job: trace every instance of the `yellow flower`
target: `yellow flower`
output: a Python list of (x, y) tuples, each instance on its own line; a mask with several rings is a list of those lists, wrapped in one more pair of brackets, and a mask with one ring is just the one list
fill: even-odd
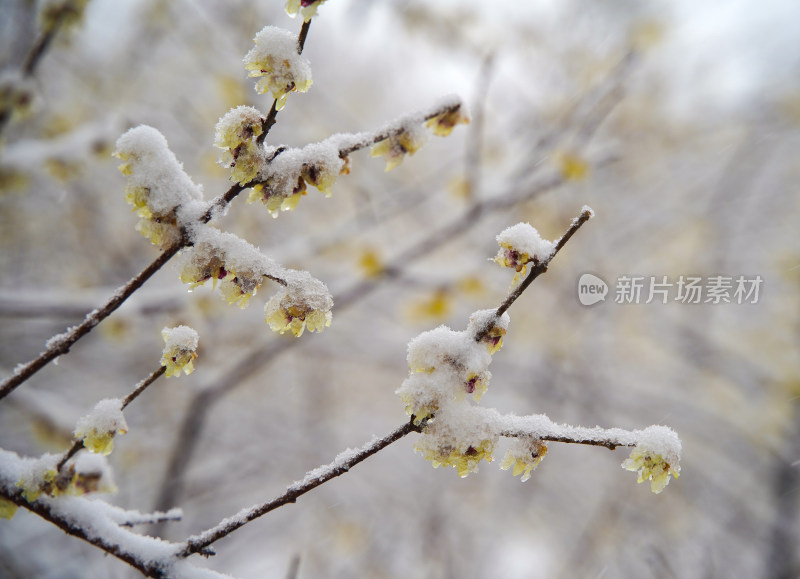
[(162, 352), (161, 365), (166, 367), (165, 377), (179, 376), (183, 371), (187, 376), (194, 370), (193, 362), (197, 357), (198, 336), (196, 331), (187, 326), (178, 326), (174, 328), (163, 328), (161, 333), (165, 346)]
[(112, 452), (114, 435), (125, 434), (128, 427), (121, 409), (121, 400), (115, 399), (106, 399), (98, 402), (93, 411), (79, 420), (74, 433), (76, 438), (83, 441), (84, 446), (92, 452), (107, 455)]
[(332, 316), (330, 310), (315, 310), (311, 307), (298, 304), (292, 304), (288, 296), (283, 296), (279, 294), (272, 297), (265, 306), (265, 319), (271, 330), (282, 334), (288, 330), (296, 337), (300, 337), (306, 329), (311, 332), (320, 332), (331, 324)]
[(416, 395), (409, 391), (398, 390), (397, 394), (400, 399), (405, 405), (405, 410), (408, 415), (414, 417), (414, 423), (417, 427), (425, 420), (431, 418), (438, 409), (438, 404), (434, 401), (429, 400), (422, 404)]
[(270, 92), (276, 101), (276, 109), (279, 110), (284, 106), (289, 93), (294, 91), (305, 92), (309, 89), (312, 83), (310, 64), (298, 54), (296, 39), (291, 33), (273, 26), (267, 26), (258, 33), (254, 39), (255, 47), (245, 56), (244, 63), (250, 77), (262, 77), (256, 84), (256, 91), (260, 94)]
[(0, 518), (5, 519), (12, 519), (17, 510), (17, 505), (13, 502), (3, 497), (0, 497)]
[(446, 446), (435, 448), (431, 448), (423, 443), (418, 443), (414, 449), (423, 454), (424, 458), (430, 462), (435, 469), (441, 466), (453, 466), (457, 471), (459, 476), (463, 478), (478, 470), (478, 464), (482, 459), (490, 463), (493, 459), (494, 442), (490, 440), (483, 440), (477, 446), (469, 445), (462, 451), (457, 448)]
[(564, 179), (573, 181), (585, 179), (589, 172), (589, 164), (583, 159), (574, 153), (566, 152), (562, 152), (556, 156), (556, 161), (559, 168)]
[(358, 261), (358, 265), (363, 274), (367, 278), (376, 278), (382, 275), (384, 270), (384, 266), (380, 257), (380, 256), (376, 250), (370, 247), (363, 250)]
[(224, 151), (220, 163), (225, 167), (233, 168), (231, 179), (238, 183), (243, 185), (255, 179), (264, 163), (257, 141), (258, 137), (263, 133), (263, 123), (265, 118), (260, 111), (252, 107), (240, 106), (231, 110), (218, 120), (215, 131), (215, 146)]
[(629, 471), (638, 472), (638, 477), (637, 482), (641, 483), (647, 480), (651, 481), (651, 491), (656, 494), (662, 492), (669, 482), (671, 475), (678, 479), (680, 468), (678, 465), (673, 465), (666, 461), (662, 455), (643, 449), (635, 448), (621, 466)]
[(224, 279), (228, 274), (223, 260), (218, 251), (206, 244), (198, 244), (192, 252), (191, 258), (185, 264), (180, 274), (179, 279), (184, 283), (189, 284), (191, 289), (203, 284), (211, 278), (213, 286), (215, 290), (217, 281)]
[(236, 304), (242, 309), (246, 308), (249, 303), (250, 298), (255, 295), (263, 282), (263, 275), (258, 275), (251, 272), (242, 272), (230, 271), (220, 284), (220, 292), (223, 298), (230, 304)]
[[(76, 435), (83, 439), (83, 443), (86, 448), (92, 452), (107, 455), (113, 451), (113, 439), (118, 431), (99, 431), (96, 429), (90, 429), (87, 431), (76, 431)], [(120, 435), (126, 432), (121, 430)]]
[(495, 325), (486, 335), (481, 341), (486, 344), (490, 354), (494, 354), (502, 347), (503, 337), (507, 331), (503, 328)]
[(421, 148), (425, 141), (425, 133), (418, 130), (413, 130), (409, 128), (403, 130), (397, 134), (390, 137), (379, 142), (373, 146), (370, 153), (372, 157), (377, 157), (384, 156), (386, 159), (386, 166), (385, 171), (389, 171), (400, 165), (407, 154), (412, 155)]
[(273, 218), (277, 218), (280, 211), (291, 211), (295, 209), (301, 197), (307, 194), (306, 184), (303, 178), (300, 177), (287, 196), (282, 193), (278, 181), (281, 180), (276, 177), (270, 177), (267, 182), (255, 185), (251, 190), (248, 200), (249, 204), (259, 200), (264, 204)]
[(528, 439), (526, 440), (518, 439), (515, 446), (507, 451), (500, 468), (505, 471), (513, 466), (512, 476), (522, 475), (521, 480), (523, 482), (527, 481), (530, 477), (532, 472), (538, 465), (547, 453), (547, 446), (543, 441), (536, 439)]
[(139, 232), (153, 244), (160, 247), (165, 247), (172, 244), (180, 238), (180, 233), (174, 216), (168, 218), (154, 217), (150, 219), (140, 219), (134, 228)]
[(436, 136), (446, 137), (450, 135), (454, 127), (458, 124), (469, 124), (470, 118), (462, 112), (462, 107), (459, 107), (432, 118), (426, 122), (426, 126), (432, 130)]
[(316, 188), (327, 197), (331, 197), (332, 193), (332, 187), (340, 173), (332, 171), (326, 164), (312, 164), (304, 167), (301, 177), (307, 183)]
[(298, 11), (300, 12), (303, 18), (304, 22), (308, 22), (316, 13), (319, 6), (325, 2), (325, 0), (287, 0), (286, 5), (286, 13), (293, 17), (297, 15)]
[(52, 468), (44, 469), (40, 467), (21, 478), (15, 485), (23, 490), (23, 496), (27, 502), (32, 502), (38, 499), (43, 493), (50, 495), (55, 487), (54, 483), (57, 475), (56, 470)]

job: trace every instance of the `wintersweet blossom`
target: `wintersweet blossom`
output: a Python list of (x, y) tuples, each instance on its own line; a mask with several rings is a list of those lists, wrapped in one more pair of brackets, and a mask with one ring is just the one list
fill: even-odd
[(161, 333), (165, 344), (162, 354), (161, 365), (166, 367), (165, 377), (179, 376), (182, 372), (188, 375), (194, 370), (193, 362), (197, 357), (197, 351), (199, 337), (195, 330), (187, 326), (182, 325), (172, 328), (163, 328)]
[(13, 502), (3, 497), (0, 497), (0, 519), (11, 519), (15, 514), (17, 510), (17, 505)]
[(93, 411), (78, 421), (74, 434), (77, 439), (82, 440), (85, 447), (92, 452), (107, 455), (112, 452), (114, 437), (118, 434), (126, 434), (128, 427), (121, 409), (121, 399), (104, 399), (97, 403)]
[(312, 84), (310, 63), (298, 54), (296, 38), (288, 31), (272, 26), (266, 26), (254, 38), (255, 45), (244, 58), (245, 69), (249, 71), (249, 76), (259, 78), (256, 84), (256, 91), (260, 94), (270, 92), (276, 101), (276, 109), (280, 110), (284, 105), (291, 91), (306, 92)]
[(296, 337), (300, 337), (306, 329), (311, 332), (320, 332), (326, 327), (330, 326), (332, 319), (332, 312), (323, 310), (316, 310), (309, 306), (301, 304), (293, 304), (288, 295), (283, 296), (279, 294), (272, 297), (265, 306), (265, 319), (272, 330), (282, 334), (288, 330)]
[(412, 155), (423, 146), (426, 140), (426, 134), (421, 127), (410, 125), (398, 133), (387, 138), (379, 142), (373, 146), (370, 153), (372, 157), (378, 157), (383, 156), (386, 160), (386, 166), (385, 171), (389, 171), (400, 165), (406, 155)]
[(468, 124), (470, 121), (470, 117), (463, 112), (463, 106), (447, 111), (437, 116), (432, 118), (426, 122), (426, 127), (432, 130), (436, 136), (445, 137), (450, 135), (454, 127), (458, 124)]
[(135, 228), (155, 244), (163, 247), (178, 240), (182, 234), (177, 215), (180, 208), (188, 203), (202, 200), (201, 188), (193, 183), (169, 148), (166, 139), (159, 131), (149, 126), (141, 125), (126, 132), (117, 140), (116, 149), (113, 155), (124, 162), (118, 168), (127, 179), (125, 191), (126, 200), (141, 219)]
[(286, 5), (286, 13), (293, 17), (296, 16), (299, 10), (304, 22), (309, 22), (316, 14), (318, 7), (327, 0), (287, 0)]
[(537, 230), (528, 223), (519, 223), (501, 232), (496, 238), (500, 248), (493, 260), (501, 266), (515, 269), (516, 273), (512, 282), (512, 286), (516, 284), (521, 277), (525, 275), (529, 263), (537, 264), (549, 258), (555, 246), (553, 242), (542, 239)]
[(276, 174), (268, 176), (266, 182), (257, 184), (252, 188), (248, 200), (249, 204), (258, 201), (264, 204), (273, 218), (277, 218), (280, 211), (291, 211), (295, 209), (301, 197), (307, 194), (306, 184), (302, 176), (290, 177), (285, 174)]
[(522, 475), (520, 480), (524, 482), (531, 478), (531, 473), (538, 465), (547, 453), (547, 445), (541, 440), (534, 438), (526, 438), (520, 437), (511, 441), (511, 446), (507, 451), (500, 467), (503, 471), (513, 467), (512, 476)]
[(232, 169), (231, 176), (232, 180), (242, 185), (254, 180), (265, 163), (261, 149), (258, 145), (257, 139), (263, 132), (264, 115), (257, 109), (247, 106), (239, 106), (231, 110), (218, 120), (215, 131), (215, 146), (223, 151), (220, 161), (221, 165)]
[(188, 284), (191, 289), (203, 284), (211, 278), (214, 290), (218, 281), (223, 279), (229, 274), (225, 267), (224, 257), (219, 249), (208, 243), (201, 243), (196, 245), (189, 253), (190, 257), (186, 261), (181, 271), (179, 278), (182, 282)]
[(263, 275), (253, 271), (242, 270), (238, 271), (232, 269), (220, 283), (220, 292), (223, 298), (230, 304), (235, 304), (242, 309), (246, 308), (249, 303), (250, 298), (254, 296), (263, 283), (264, 278)]
[(621, 466), (629, 471), (638, 472), (638, 484), (650, 479), (651, 491), (656, 494), (661, 493), (668, 484), (671, 476), (678, 478), (680, 470), (679, 466), (668, 461), (660, 454), (644, 449), (640, 449), (637, 447), (631, 453), (628, 459), (624, 460)]

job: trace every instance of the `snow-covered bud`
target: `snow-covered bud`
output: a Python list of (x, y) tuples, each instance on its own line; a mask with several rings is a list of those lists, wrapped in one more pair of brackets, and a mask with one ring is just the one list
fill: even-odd
[(454, 127), (458, 124), (468, 124), (470, 120), (469, 116), (463, 112), (463, 106), (448, 111), (430, 119), (426, 122), (426, 126), (433, 131), (436, 136), (445, 137), (450, 135)]
[(193, 362), (197, 357), (197, 351), (199, 337), (196, 331), (190, 327), (183, 325), (172, 328), (163, 328), (161, 333), (165, 344), (162, 354), (161, 365), (166, 367), (165, 377), (179, 376), (182, 372), (188, 375), (194, 370)]
[(232, 168), (231, 179), (242, 185), (253, 181), (265, 164), (263, 153), (257, 142), (258, 137), (263, 133), (263, 124), (265, 117), (260, 111), (252, 107), (240, 106), (231, 110), (218, 120), (215, 131), (215, 146), (223, 150), (220, 163), (224, 167)]
[(670, 428), (663, 426), (652, 426), (638, 433), (640, 439), (628, 458), (620, 465), (628, 471), (638, 472), (638, 484), (650, 480), (652, 492), (656, 494), (662, 492), (669, 482), (671, 476), (678, 478), (680, 471), (681, 442), (676, 433)]
[(547, 445), (541, 440), (535, 438), (525, 437), (521, 437), (512, 440), (500, 468), (505, 471), (513, 466), (512, 475), (515, 476), (522, 475), (521, 480), (523, 482), (527, 481), (530, 477), (532, 472), (538, 465), (547, 453)]
[(286, 292), (277, 294), (270, 299), (265, 306), (265, 319), (272, 331), (276, 331), (282, 334), (288, 330), (297, 337), (301, 336), (306, 329), (311, 332), (320, 332), (331, 324), (333, 300), (325, 284), (304, 272), (294, 272), (288, 281)]
[(402, 131), (379, 142), (373, 146), (370, 153), (372, 157), (378, 157), (383, 156), (386, 160), (386, 166), (385, 171), (389, 171), (400, 165), (406, 155), (412, 155), (424, 145), (427, 139), (427, 133), (423, 130), (421, 126), (409, 124)]
[(118, 434), (126, 434), (128, 427), (121, 409), (122, 401), (118, 399), (103, 399), (97, 404), (91, 413), (83, 417), (78, 421), (74, 434), (76, 438), (82, 440), (85, 447), (92, 452), (107, 455), (113, 451), (113, 439)]
[(504, 230), (496, 238), (500, 248), (493, 260), (501, 266), (515, 269), (516, 273), (511, 286), (515, 285), (526, 272), (528, 263), (538, 264), (549, 259), (555, 246), (553, 242), (542, 239), (537, 230), (528, 223), (521, 222)]

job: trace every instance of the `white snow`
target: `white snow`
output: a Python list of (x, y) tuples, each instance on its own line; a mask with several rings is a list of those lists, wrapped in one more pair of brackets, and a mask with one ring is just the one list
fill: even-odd
[(199, 338), (198, 334), (193, 328), (183, 325), (172, 328), (164, 327), (162, 330), (162, 336), (165, 342), (163, 353), (166, 354), (174, 349), (186, 351), (194, 351), (197, 349)]
[(518, 252), (526, 254), (532, 259), (536, 258), (540, 263), (549, 258), (552, 253), (554, 246), (553, 242), (543, 239), (535, 228), (528, 223), (521, 222), (506, 229), (499, 234), (496, 238), (498, 243), (502, 246), (509, 247)]

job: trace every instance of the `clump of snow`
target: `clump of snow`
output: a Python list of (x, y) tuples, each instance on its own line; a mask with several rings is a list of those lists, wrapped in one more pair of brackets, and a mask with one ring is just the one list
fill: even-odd
[(165, 215), (170, 213), (177, 207), (189, 201), (202, 199), (202, 191), (200, 186), (194, 184), (189, 176), (184, 172), (183, 167), (169, 148), (166, 138), (155, 128), (145, 125), (141, 125), (127, 131), (117, 141), (115, 155), (128, 162), (122, 172), (129, 175), (129, 187), (147, 189), (147, 207), (155, 215)]
[(185, 325), (181, 325), (171, 328), (166, 327), (162, 329), (162, 336), (165, 343), (164, 352), (173, 350), (194, 351), (197, 349), (199, 338), (198, 333), (191, 327)]
[(276, 107), (279, 111), (285, 102), (287, 94), (294, 91), (306, 92), (312, 83), (311, 67), (309, 62), (298, 53), (297, 39), (292, 33), (274, 26), (265, 26), (254, 38), (255, 45), (244, 58), (245, 67), (251, 77), (261, 77), (256, 84), (256, 89), (261, 95), (269, 91), (277, 101)]
[(126, 432), (128, 427), (121, 409), (122, 404), (122, 400), (114, 398), (112, 399), (104, 399), (97, 403), (92, 412), (79, 419), (76, 425), (75, 435), (80, 437), (79, 432), (87, 432), (91, 430), (99, 432)]
[(550, 256), (554, 248), (553, 242), (543, 239), (535, 228), (528, 223), (521, 222), (506, 229), (499, 234), (496, 238), (499, 245), (503, 248), (507, 248), (522, 254), (529, 256), (529, 260), (535, 259), (540, 262), (547, 260)]

